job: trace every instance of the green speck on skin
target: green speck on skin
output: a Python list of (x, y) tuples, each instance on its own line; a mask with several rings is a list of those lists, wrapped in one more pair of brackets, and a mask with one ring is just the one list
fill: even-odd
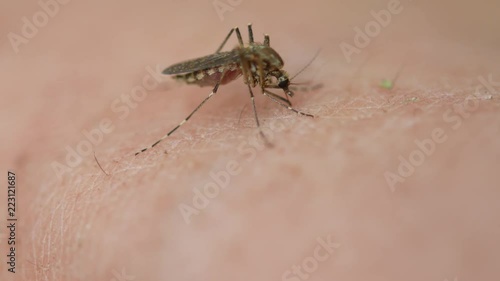
[(387, 89), (392, 89), (393, 85), (392, 81), (387, 79), (383, 79), (380, 84), (380, 87)]

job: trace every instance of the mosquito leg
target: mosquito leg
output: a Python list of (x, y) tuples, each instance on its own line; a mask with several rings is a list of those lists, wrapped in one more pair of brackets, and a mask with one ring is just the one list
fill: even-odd
[(248, 64), (244, 59), (241, 63), (241, 66), (244, 78), (248, 87), (253, 108), (255, 118), (257, 126), (259, 130), (259, 132), (264, 141), (266, 146), (271, 147), (272, 147), (272, 145), (264, 134), (260, 126), (260, 124), (257, 113), (254, 97), (253, 90), (252, 92), (253, 79), (250, 74), (251, 72), (248, 68)]
[(254, 39), (253, 35), (252, 24), (250, 23), (249, 22), (248, 27), (249, 43), (254, 43)]
[(286, 108), (300, 115), (311, 117), (315, 117), (314, 115), (297, 110), (275, 98), (276, 95), (264, 89), (262, 89), (264, 95), (269, 98), (273, 101)]
[(225, 74), (225, 72), (223, 72), (219, 80), (216, 84), (212, 91), (195, 109), (181, 122), (174, 128), (149, 147), (144, 148), (135, 154), (136, 155), (137, 155), (151, 148), (152, 148), (168, 137), (189, 120), (194, 114), (196, 112), (214, 95), (216, 94), (219, 86)]
[(259, 77), (259, 82), (261, 85), (261, 86), (265, 85), (264, 67), (262, 59), (258, 59), (257, 64), (259, 65), (257, 65)]
[[(288, 98), (293, 96), (293, 92), (295, 89), (294, 87), (290, 87), (290, 90), (288, 94), (287, 93), (285, 90), (285, 98), (282, 97), (278, 95), (268, 91), (268, 93), (273, 95), (281, 100), (285, 102), (290, 106), (292, 105), (290, 99)], [(266, 85), (266, 89), (267, 88), (279, 89), (284, 90), (281, 88), (277, 85)], [(291, 92), (291, 96), (290, 94)]]
[(285, 99), (277, 94), (273, 93), (269, 91), (267, 91), (267, 95), (268, 94), (280, 100), (285, 103), (289, 106), (293, 106), (292, 105), (289, 99), (288, 98), (287, 94)]
[(270, 38), (268, 34), (265, 34), (264, 39), (264, 45), (269, 47), (270, 45)]
[(243, 46), (243, 42), (241, 36), (241, 34), (238, 27), (233, 27), (235, 28), (232, 28), (222, 43), (216, 51), (215, 53), (219, 53), (225, 45), (235, 30), (236, 32), (240, 46)]
[(244, 45), (242, 37), (238, 27), (236, 27), (235, 30), (236, 30), (236, 34), (238, 39), (238, 44), (239, 42), (240, 47), (244, 47)]
[(260, 126), (260, 124), (257, 113), (254, 97), (254, 95), (250, 86), (250, 85), (247, 84), (249, 90), (253, 108), (255, 118), (257, 126), (259, 130), (259, 132), (263, 139), (267, 147), (272, 147), (272, 145), (264, 134)]

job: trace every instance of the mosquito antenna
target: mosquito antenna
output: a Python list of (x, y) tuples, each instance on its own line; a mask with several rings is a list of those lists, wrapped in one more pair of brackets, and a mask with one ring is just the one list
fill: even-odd
[(292, 81), (308, 67), (310, 66), (312, 62), (316, 59), (319, 54), (321, 50), (322, 49), (318, 49), (314, 56), (303, 68), (290, 79), (290, 81)]

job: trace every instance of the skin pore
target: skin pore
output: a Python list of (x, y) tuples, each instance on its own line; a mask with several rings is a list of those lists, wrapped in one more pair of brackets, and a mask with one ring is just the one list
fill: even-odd
[[(495, 11), (499, 4), (409, 1), (395, 7), (393, 1), (366, 1), (347, 4), (340, 1), (302, 1), (298, 3), (258, 1), (222, 1), (228, 10), (220, 14), (219, 2), (159, 1), (73, 2), (61, 5), (59, 11), (15, 52), (6, 34), (21, 33), (23, 15), (30, 19), (41, 8), (36, 4), (12, 3), (1, 30), (6, 39), (2, 52), (2, 123), (6, 133), (2, 140), (2, 171), (15, 170), (18, 180), (17, 273), (9, 273), (2, 262), (0, 280), (480, 280), (497, 280), (500, 272), (494, 261), (500, 260), (498, 187), (500, 71)], [(285, 61), (285, 69), (292, 77), (321, 49), (317, 58), (293, 82), (319, 87), (294, 91), (293, 108), (314, 114), (317, 118), (302, 117), (275, 104), (254, 87), (256, 105), (261, 125), (274, 147), (267, 149), (258, 136), (247, 87), (239, 80), (220, 87), (216, 95), (174, 135), (136, 158), (134, 152), (152, 143), (183, 120), (211, 91), (210, 87), (186, 86), (158, 73), (171, 64), (214, 52), (232, 26), (238, 25), (246, 42), (246, 23), (252, 22), (255, 40), (261, 42), (269, 33), (271, 45)], [(362, 44), (356, 44), (357, 28), (364, 32), (367, 24), (376, 20), (382, 9), (390, 12), (390, 19)], [(383, 79), (393, 80), (399, 72), (391, 90), (379, 85)], [(80, 161), (67, 155), (79, 150), (85, 152)], [(6, 200), (1, 200), (0, 214), (5, 218)], [(236, 38), (230, 38), (227, 48), (237, 46)], [(1, 255), (8, 254), (4, 243), (0, 244)], [(344, 42), (352, 46), (347, 56)], [(96, 164), (94, 152), (106, 174)]]

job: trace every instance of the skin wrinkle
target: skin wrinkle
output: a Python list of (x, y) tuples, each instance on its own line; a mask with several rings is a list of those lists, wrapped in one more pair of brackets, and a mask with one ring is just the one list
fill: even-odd
[[(51, 261), (50, 263), (51, 257), (51, 252), (50, 252), (54, 244), (50, 242), (52, 241), (52, 240), (54, 216), (59, 209), (62, 203), (61, 202), (63, 201), (59, 201), (55, 208), (51, 211), (51, 215), (48, 224), (47, 224), (42, 221), (41, 222), (37, 224), (40, 225), (45, 226), (46, 224), (47, 229), (48, 230), (41, 233), (45, 233), (41, 239), (40, 237), (42, 246), (41, 248), (42, 250), (41, 254), (42, 260), (49, 260), (48, 264), (46, 266), (48, 270), (52, 267), (56, 267), (56, 269), (58, 265), (53, 265)], [(37, 264), (37, 261), (35, 256), (35, 264)], [(54, 274), (54, 271), (51, 272)], [(48, 280), (47, 276), (46, 279)], [(47, 249), (47, 254), (46, 252)]]
[[(36, 253), (36, 249), (34, 246), (35, 245), (39, 243), (35, 243), (35, 241), (39, 241), (35, 238), (36, 228), (40, 229), (45, 225), (42, 221), (40, 215), (35, 221), (35, 226), (31, 236), (33, 244), (33, 265), (34, 264), (38, 266), (41, 263), (38, 261), (39, 257)], [(45, 246), (44, 248), (45, 242), (45, 236), (50, 234), (43, 231), (40, 232), (45, 234), (43, 238), (37, 238), (41, 240), (42, 245), (41, 249), (42, 249), (41, 255), (39, 255), (43, 258), (45, 257), (44, 252)], [(52, 196), (47, 199), (46, 204), (47, 205), (49, 205), (50, 199), (51, 201)], [(57, 195), (55, 194), (57, 193), (52, 193), (53, 196)], [(48, 268), (49, 267), (44, 265), (44, 267)], [(38, 274), (37, 270), (35, 272)]]
[[(64, 226), (64, 219), (63, 217), (65, 213), (73, 214), (73, 211), (67, 211), (68, 204), (65, 202), (71, 202), (70, 189), (66, 189), (62, 196), (62, 200), (57, 200), (56, 208), (51, 208), (51, 215), (47, 224), (44, 220), (44, 217), (40, 216), (37, 223), (41, 229), (46, 225), (47, 231), (39, 231), (46, 234), (40, 238), (42, 244), (40, 256), (44, 265), (42, 270), (44, 272), (54, 268), (64, 268), (61, 263), (55, 264), (50, 261), (54, 258), (51, 253), (52, 248), (61, 249), (70, 249), (69, 247), (65, 247), (64, 241), (67, 240), (69, 245), (76, 240), (70, 238), (71, 236), (67, 237), (62, 230)], [(71, 204), (71, 210), (75, 210), (75, 205), (82, 209), (77, 214), (85, 216), (76, 221), (81, 225), (86, 221), (85, 214), (88, 218), (96, 215), (97, 211), (94, 206), (97, 200), (78, 200), (79, 198), (84, 199), (86, 194), (90, 194), (93, 188), (89, 189), (82, 189), (82, 191), (75, 196), (75, 204)], [(88, 178), (88, 180), (94, 180), (88, 186), (97, 186), (97, 177), (93, 175)], [(33, 263), (38, 265), (36, 251), (35, 249), (33, 251), (34, 261)], [(54, 280), (55, 276), (55, 271), (50, 272), (53, 274), (52, 278), (45, 276), (45, 280)], [(44, 205), (48, 206), (52, 204), (49, 202), (57, 199), (54, 198), (58, 192), (55, 192), (51, 200)], [(61, 219), (59, 223), (55, 223), (55, 216), (60, 215)], [(56, 225), (60, 226), (61, 230), (60, 232), (55, 231)], [(60, 235), (56, 239), (52, 234), (59, 233)], [(75, 224), (74, 229), (83, 229)], [(72, 215), (69, 215), (69, 223), (71, 223)], [(83, 187), (87, 186), (86, 183), (79, 185)], [(93, 216), (91, 210), (95, 210)], [(33, 245), (37, 244), (35, 239)], [(76, 234), (81, 234), (77, 230)], [(59, 245), (59, 247), (54, 247), (54, 245)], [(59, 254), (55, 256), (64, 256)], [(70, 256), (73, 253), (69, 252)], [(55, 241), (51, 241), (55, 238)]]
[[(105, 197), (106, 193), (96, 197), (92, 192), (96, 190), (97, 186), (97, 173), (88, 176), (87, 181), (91, 181), (88, 185), (91, 189), (85, 189), (86, 183), (81, 184), (81, 192), (77, 191), (79, 187), (75, 188), (73, 192), (78, 193), (74, 197), (74, 206), (78, 206), (79, 212), (75, 213), (80, 217), (76, 220), (76, 224), (74, 227), (75, 231), (75, 235), (67, 238), (68, 244), (72, 244), (74, 246), (68, 249), (69, 254), (77, 255), (77, 253), (82, 251), (81, 241), (89, 235), (88, 226), (92, 224), (93, 219), (97, 216), (99, 203)], [(74, 272), (79, 272), (78, 267), (74, 268), (75, 265), (67, 261), (67, 265), (73, 265), (72, 267)], [(68, 201), (72, 201), (69, 196), (68, 197)], [(74, 218), (71, 215), (70, 218)]]

